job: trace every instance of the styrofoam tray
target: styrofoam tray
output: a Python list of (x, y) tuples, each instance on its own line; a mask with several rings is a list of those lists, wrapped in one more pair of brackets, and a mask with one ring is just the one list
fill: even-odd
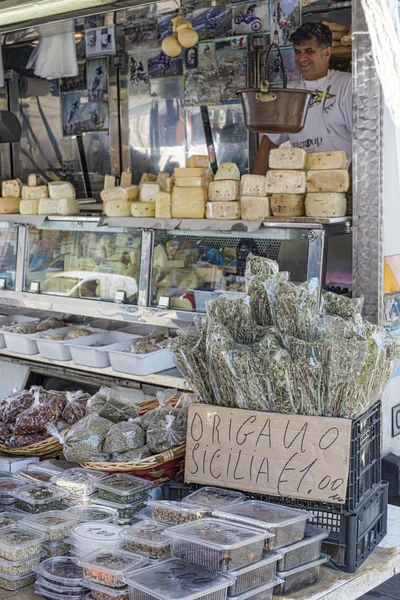
[[(99, 368), (105, 368), (110, 366), (110, 359), (107, 351), (109, 346), (122, 343), (124, 347), (132, 343), (132, 341), (140, 336), (117, 331), (99, 333), (66, 343), (70, 350), (73, 362), (78, 365)], [(106, 344), (102, 347), (91, 347), (91, 344), (99, 343), (97, 342)]]
[[(0, 322), (0, 349), (1, 349), (6, 347), (6, 343), (2, 329), (5, 326), (12, 323), (19, 323), (30, 322), (40, 320), (37, 318), (24, 316), (22, 315), (16, 315), (12, 316), (3, 317), (2, 315)], [(20, 336), (23, 334), (14, 334)]]
[(135, 375), (149, 375), (170, 369), (175, 366), (172, 355), (168, 349), (163, 349), (147, 354), (137, 354), (121, 351), (129, 347), (130, 343), (124, 343), (114, 344), (108, 348), (109, 360), (114, 371)]
[[(74, 343), (80, 338), (75, 338), (72, 340), (55, 340), (45, 339), (48, 334), (47, 330), (46, 332), (35, 334), (32, 339), (36, 340), (39, 353), (42, 357), (50, 360), (63, 361), (68, 361), (72, 360), (69, 344)], [(79, 329), (89, 329), (86, 327), (81, 327), (71, 326), (53, 330), (52, 333), (56, 333), (67, 334), (69, 331)], [(103, 333), (105, 330), (88, 328), (94, 333)], [(92, 337), (90, 336), (82, 336), (85, 338)]]

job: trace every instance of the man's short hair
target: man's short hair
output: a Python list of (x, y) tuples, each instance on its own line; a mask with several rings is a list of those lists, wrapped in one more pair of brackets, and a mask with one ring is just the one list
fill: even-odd
[(315, 40), (318, 47), (322, 50), (332, 46), (332, 33), (328, 27), (321, 23), (306, 23), (298, 28), (291, 36), (290, 40), (293, 45), (301, 45), (309, 41)]

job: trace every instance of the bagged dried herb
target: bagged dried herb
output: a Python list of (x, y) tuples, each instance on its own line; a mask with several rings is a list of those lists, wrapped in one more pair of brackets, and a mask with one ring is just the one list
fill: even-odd
[(330, 292), (325, 292), (321, 298), (321, 313), (331, 316), (337, 316), (342, 318), (345, 320), (351, 320), (357, 317), (361, 320), (361, 312), (363, 307), (364, 299), (363, 297), (359, 298), (350, 298)]
[(185, 443), (186, 438), (187, 420), (181, 415), (179, 415), (180, 410), (175, 408), (176, 414), (165, 414), (159, 412), (156, 419), (153, 419), (146, 430), (146, 443), (150, 451), (155, 454), (161, 453), (181, 445)]
[(248, 296), (241, 298), (230, 300), (220, 295), (216, 300), (210, 301), (206, 303), (206, 308), (209, 327), (222, 325), (226, 328), (235, 342), (248, 343), (251, 341), (251, 330), (254, 325), (251, 317), (250, 304), (250, 300)]
[(117, 454), (118, 455), (113, 455), (112, 460), (116, 462), (134, 462), (139, 461), (145, 458), (152, 456), (152, 453), (146, 445), (141, 447), (133, 450), (129, 450), (125, 452)]
[(168, 389), (156, 393), (156, 398), (159, 404), (157, 408), (149, 411), (144, 414), (141, 419), (141, 425), (144, 430), (146, 430), (152, 421), (158, 419), (160, 414), (164, 416), (168, 414), (176, 415), (177, 409), (172, 406), (167, 404), (171, 399), (175, 397), (178, 393), (176, 389)]
[(103, 444), (103, 453), (109, 453), (124, 452), (129, 450), (133, 450), (145, 445), (145, 433), (140, 424), (140, 419), (137, 420), (130, 420), (115, 424), (111, 427)]
[(111, 388), (101, 388), (97, 393), (88, 400), (87, 405), (87, 414), (93, 413), (97, 413), (99, 416), (112, 421), (115, 423), (131, 418), (135, 418), (139, 416), (139, 411), (134, 401), (123, 397), (119, 392)]
[(208, 376), (212, 387), (214, 399), (214, 403), (220, 406), (232, 407), (236, 407), (236, 391), (235, 382), (232, 376), (231, 371), (225, 360), (225, 355), (235, 350), (236, 344), (228, 329), (222, 325), (211, 325), (208, 330), (207, 337)]
[(268, 296), (267, 289), (272, 285), (280, 281), (285, 283), (289, 278), (289, 272), (281, 272), (272, 275), (265, 279), (255, 277), (248, 283), (247, 290), (250, 300), (251, 317), (256, 324), (260, 326), (267, 326), (272, 324), (273, 322), (269, 298)]
[(95, 412), (85, 417), (72, 427), (63, 440), (63, 451), (66, 459), (72, 462), (83, 462), (90, 461), (101, 453), (103, 443), (113, 423), (109, 420), (99, 417)]
[(270, 276), (278, 273), (279, 269), (278, 263), (270, 259), (254, 255), (250, 253), (247, 258), (246, 263), (245, 275), (246, 289), (247, 294), (248, 292), (250, 283), (255, 279), (262, 281), (266, 281)]

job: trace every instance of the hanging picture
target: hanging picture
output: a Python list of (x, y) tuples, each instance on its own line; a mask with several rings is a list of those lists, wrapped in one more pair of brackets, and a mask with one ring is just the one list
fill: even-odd
[(209, 73), (215, 72), (216, 68), (215, 47), (215, 42), (207, 42), (198, 44), (198, 58), (199, 70)]
[(185, 49), (184, 54), (184, 64), (186, 72), (194, 71), (198, 70), (199, 65), (198, 46), (195, 46), (190, 48)]
[(92, 29), (103, 26), (104, 24), (104, 14), (99, 14), (97, 15), (92, 15), (84, 18), (84, 28), (85, 30)]
[(132, 21), (125, 25), (124, 29), (125, 39), (125, 51), (128, 53), (134, 52), (141, 48), (157, 48), (159, 45), (158, 39), (157, 24), (157, 19), (137, 19), (139, 20)]
[(108, 99), (108, 67), (107, 58), (99, 58), (99, 59), (87, 61), (87, 83), (88, 97), (90, 101), (103, 101)]
[(208, 78), (202, 75), (197, 74), (195, 75), (189, 75), (186, 80), (185, 97), (185, 106), (195, 106), (213, 104), (219, 103), (220, 97), (220, 86), (219, 81), (215, 78)]
[(249, 34), (269, 31), (270, 24), (269, 17), (268, 1), (259, 2), (250, 2), (232, 5), (232, 30), (234, 35), (245, 34)]
[(271, 30), (273, 31), (277, 30), (279, 37), (279, 45), (284, 46), (290, 44), (290, 36), (301, 23), (301, 5), (300, 0), (280, 0), (280, 1), (271, 5)]
[(151, 77), (164, 76), (177, 75), (181, 75), (183, 72), (183, 63), (182, 58), (171, 58), (167, 56), (161, 50), (155, 55), (151, 56), (148, 61), (148, 75)]
[(220, 84), (220, 101), (238, 101), (237, 90), (244, 87), (245, 81), (245, 54), (243, 50), (231, 46), (230, 43), (217, 43), (216, 48), (217, 71)]
[(62, 96), (61, 100), (62, 104), (62, 125), (63, 135), (67, 136), (76, 135), (90, 131), (98, 131), (107, 130), (109, 125), (108, 106), (108, 102), (88, 102), (87, 94), (81, 93), (69, 93)]
[(149, 82), (148, 65), (149, 53), (135, 52), (128, 57), (129, 63), (129, 94), (131, 95), (144, 94), (149, 92)]
[(75, 77), (71, 77), (63, 78), (60, 83), (60, 92), (63, 93), (82, 91), (87, 89), (86, 74), (86, 63), (84, 62), (82, 63), (78, 63), (78, 75)]
[(192, 14), (186, 16), (192, 23), (193, 27), (199, 35), (199, 40), (213, 39), (219, 37), (226, 37), (231, 35), (232, 25), (232, 8), (230, 4), (228, 5), (221, 5), (208, 8), (195, 10)]
[(88, 29), (85, 34), (86, 57), (90, 58), (95, 56), (114, 55), (116, 52), (115, 26), (106, 26), (104, 27), (100, 27), (93, 29)]
[(171, 19), (177, 16), (177, 11), (167, 13), (160, 15), (157, 19), (157, 29), (158, 39), (161, 44), (164, 38), (172, 34), (173, 32)]
[[(294, 51), (292, 46), (285, 48), (281, 48), (282, 57), (287, 77), (287, 81), (297, 81), (300, 79), (300, 75), (296, 67)], [(272, 50), (269, 59), (268, 64), (267, 77), (269, 82), (274, 83), (283, 82), (283, 76), (280, 59), (276, 51)]]

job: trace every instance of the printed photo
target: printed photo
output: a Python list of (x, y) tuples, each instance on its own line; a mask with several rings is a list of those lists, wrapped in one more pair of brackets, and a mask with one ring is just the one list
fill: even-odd
[(221, 43), (216, 45), (216, 52), (218, 75), (220, 86), (220, 101), (238, 101), (237, 90), (243, 88), (245, 84), (245, 57), (243, 49), (232, 48), (230, 44)]
[(187, 18), (192, 21), (193, 27), (199, 35), (199, 40), (204, 40), (230, 36), (232, 28), (232, 5), (221, 5), (217, 6), (193, 11), (192, 15), (188, 15)]
[(269, 31), (270, 25), (268, 3), (266, 0), (261, 2), (250, 2), (232, 5), (232, 29), (234, 35), (249, 34)]
[(185, 71), (195, 71), (199, 68), (198, 46), (196, 46), (189, 48), (185, 49), (184, 56)]
[(156, 48), (159, 46), (157, 29), (157, 20), (155, 19), (149, 20), (143, 19), (141, 20), (134, 21), (125, 26), (124, 30), (125, 38), (125, 51), (128, 53), (132, 53), (137, 52), (138, 49), (143, 48)]
[(85, 34), (86, 54), (87, 57), (91, 57), (105, 55), (114, 55), (116, 51), (115, 30), (115, 26), (107, 26), (105, 27), (99, 27), (95, 29), (88, 29)]
[(71, 93), (63, 95), (61, 99), (62, 105), (62, 130), (64, 136), (68, 136), (77, 135), (83, 132), (107, 130), (109, 125), (108, 112), (108, 103), (104, 102), (87, 102), (87, 98), (86, 94), (80, 93)]
[(183, 63), (182, 58), (171, 58), (165, 55), (164, 52), (160, 51), (155, 56), (151, 56), (148, 61), (148, 76), (151, 77), (164, 76), (177, 75), (181, 75), (183, 72)]
[(148, 65), (149, 53), (141, 53), (137, 52), (129, 56), (129, 95), (134, 95), (146, 93), (149, 91), (149, 84)]
[(215, 42), (206, 42), (198, 44), (198, 62), (200, 70), (208, 73), (215, 72), (216, 68), (215, 47)]
[(84, 18), (84, 28), (85, 30), (92, 29), (104, 26), (104, 14), (101, 14), (97, 15), (92, 15)]
[(75, 77), (62, 78), (60, 85), (60, 92), (63, 93), (82, 91), (87, 89), (86, 74), (86, 63), (78, 63), (78, 75)]
[(220, 101), (220, 88), (219, 81), (215, 78), (207, 77), (200, 75), (195, 76), (188, 76), (186, 84), (185, 95), (185, 106), (198, 106), (202, 105), (215, 104)]
[(102, 58), (100, 59), (87, 61), (87, 81), (88, 97), (90, 101), (104, 101), (108, 99), (108, 69), (107, 58)]
[(300, 8), (300, 4), (298, 0), (280, 0), (280, 2), (271, 6), (271, 31), (278, 30), (279, 36), (279, 45), (284, 46), (289, 44), (291, 35), (300, 24), (301, 20)]
[[(300, 75), (296, 67), (294, 53), (292, 46), (285, 48), (281, 48), (283, 62), (286, 72), (288, 82), (293, 81), (297, 81), (300, 79)], [(272, 50), (268, 62), (267, 77), (269, 82), (274, 83), (278, 83), (283, 81), (283, 76), (280, 59), (276, 51)]]
[(158, 39), (160, 44), (164, 38), (172, 34), (173, 32), (171, 19), (177, 16), (177, 11), (167, 13), (160, 15), (157, 19), (157, 27)]

